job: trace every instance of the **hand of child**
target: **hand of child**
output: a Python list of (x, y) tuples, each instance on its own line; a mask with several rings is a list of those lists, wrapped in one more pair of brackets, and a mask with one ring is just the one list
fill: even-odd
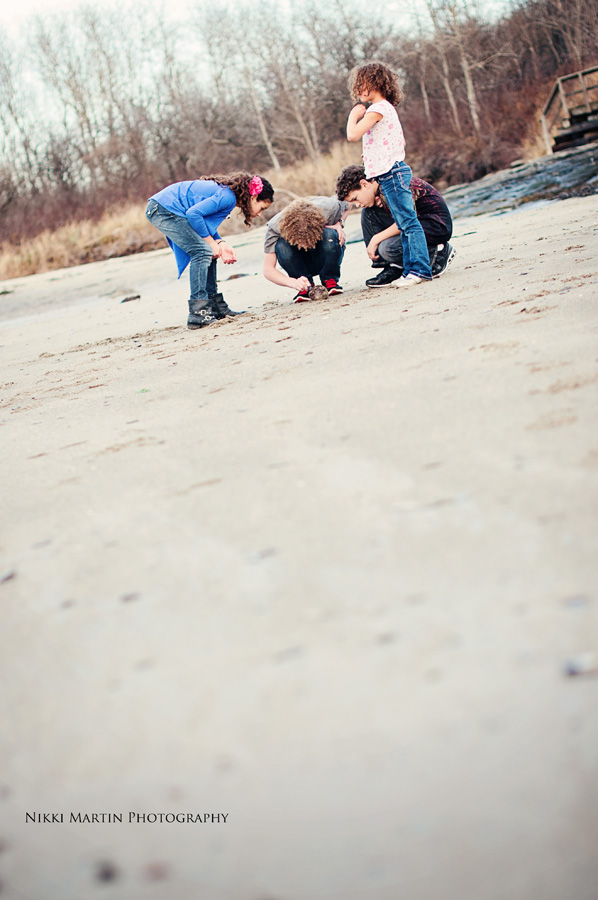
[(334, 225), (330, 226), (338, 233), (339, 237), (339, 243), (341, 247), (345, 244), (346, 236), (343, 227), (339, 222)]
[(353, 122), (359, 121), (365, 114), (367, 110), (364, 104), (359, 103), (353, 107), (349, 115), (349, 120)]
[(302, 291), (307, 290), (311, 287), (311, 283), (307, 277), (302, 276), (296, 279), (292, 279), (293, 285), (297, 290)]
[(368, 245), (366, 249), (367, 254), (369, 258), (373, 261), (379, 258), (378, 249), (378, 243), (375, 242), (375, 239), (372, 239)]
[(221, 261), (225, 264), (231, 264), (236, 262), (237, 258), (234, 250), (231, 246), (224, 242), (219, 244), (220, 254)]

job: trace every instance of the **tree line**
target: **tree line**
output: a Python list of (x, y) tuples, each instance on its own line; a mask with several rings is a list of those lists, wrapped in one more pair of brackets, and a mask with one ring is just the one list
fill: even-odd
[(233, 169), (277, 170), (307, 157), (314, 162), (336, 142), (343, 139), (350, 102), (346, 84), (351, 67), (378, 58), (400, 71), (406, 98), (399, 113), (407, 136), (408, 158), (417, 174), (440, 185), (472, 180), (511, 162), (538, 127), (538, 112), (555, 77), (598, 62), (598, 21), (593, 0), (516, 0), (497, 21), (486, 18), (472, 0), (423, 0), (406, 15), (393, 17), (364, 0), (330, 0), (325, 7), (313, 0), (295, 4), (288, 12), (269, 0), (243, 5), (198, 5), (188, 23), (172, 23), (154, 1), (128, 6), (82, 5), (69, 14), (33, 16), (17, 42), (0, 29), (0, 240), (14, 241), (76, 218), (95, 218), (117, 203), (139, 201), (170, 182)]

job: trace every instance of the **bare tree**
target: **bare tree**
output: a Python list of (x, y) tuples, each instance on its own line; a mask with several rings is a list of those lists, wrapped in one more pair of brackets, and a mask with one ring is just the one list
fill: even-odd
[(425, 0), (428, 11), (433, 25), (435, 49), (439, 59), (442, 73), (441, 77), (444, 90), (446, 94), (450, 109), (455, 130), (460, 137), (464, 133), (460, 119), (458, 107), (452, 84), (452, 80), (449, 63), (449, 53), (450, 43), (447, 35), (442, 26), (442, 21), (439, 8), (432, 0)]
[(205, 47), (209, 58), (217, 91), (221, 99), (226, 99), (227, 91), (232, 98), (238, 96), (238, 91), (230, 86), (240, 77), (242, 85), (247, 89), (258, 128), (274, 170), (280, 170), (281, 166), (270, 133), (265, 114), (266, 105), (260, 83), (260, 74), (261, 62), (253, 52), (247, 37), (251, 32), (251, 23), (248, 11), (244, 8), (228, 11), (226, 19), (226, 28), (222, 29), (222, 18), (221, 9), (202, 5), (198, 19), (197, 33)]
[(13, 185), (19, 177), (23, 177), (29, 189), (35, 190), (40, 187), (38, 150), (35, 137), (41, 138), (40, 127), (36, 122), (36, 109), (32, 97), (25, 91), (22, 74), (22, 62), (7, 35), (0, 30), (0, 137), (3, 160), (10, 160), (13, 172), (10, 180)]
[(459, 61), (465, 84), (468, 107), (475, 132), (479, 135), (481, 131), (481, 126), (478, 101), (473, 78), (473, 71), (477, 64), (471, 60), (468, 48), (468, 37), (471, 38), (472, 29), (468, 27), (469, 23), (466, 8), (456, 0), (442, 0), (440, 8), (444, 18), (445, 30), (450, 36)]

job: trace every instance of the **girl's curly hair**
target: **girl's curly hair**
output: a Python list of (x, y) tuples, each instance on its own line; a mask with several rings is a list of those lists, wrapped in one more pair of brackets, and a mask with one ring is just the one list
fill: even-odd
[[(251, 218), (249, 206), (251, 196), (249, 192), (249, 184), (254, 176), (246, 172), (234, 172), (229, 175), (221, 175), (201, 176), (199, 180), (206, 180), (213, 181), (220, 185), (229, 187), (235, 195), (239, 207), (244, 215), (244, 221), (246, 225), (251, 225)], [(260, 194), (254, 199), (273, 201), (274, 190), (270, 182), (260, 176), (263, 186)]]
[(373, 61), (364, 65), (356, 67), (351, 71), (348, 80), (348, 86), (352, 98), (357, 101), (361, 93), (373, 89), (379, 91), (385, 99), (394, 106), (398, 106), (403, 100), (403, 94), (398, 75), (382, 62)]
[(306, 200), (298, 199), (289, 204), (280, 215), (279, 226), (281, 237), (290, 244), (302, 250), (312, 250), (322, 238), (327, 219), (320, 208)]

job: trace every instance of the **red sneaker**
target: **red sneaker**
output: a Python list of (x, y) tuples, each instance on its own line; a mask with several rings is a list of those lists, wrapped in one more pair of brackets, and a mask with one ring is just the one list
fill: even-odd
[(308, 290), (300, 290), (294, 298), (294, 302), (304, 302), (309, 301), (309, 297)]
[(338, 295), (343, 293), (343, 289), (338, 283), (335, 279), (327, 279), (324, 283), (330, 296)]

